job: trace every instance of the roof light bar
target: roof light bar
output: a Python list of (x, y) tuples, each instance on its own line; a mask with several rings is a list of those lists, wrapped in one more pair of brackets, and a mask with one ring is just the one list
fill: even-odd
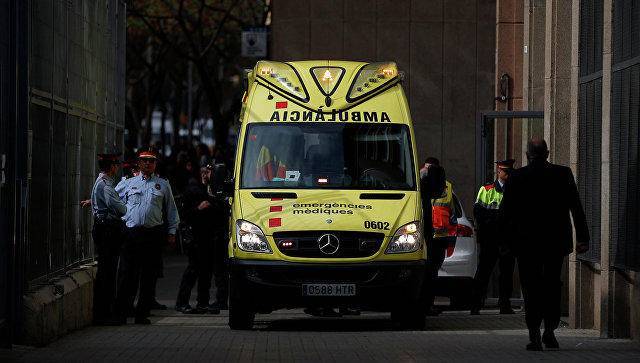
[(309, 98), (307, 91), (297, 71), (289, 64), (281, 62), (263, 61), (259, 61), (256, 65), (256, 70), (255, 72), (260, 79), (278, 89), (303, 102), (307, 102)]
[(360, 69), (356, 78), (352, 84), (347, 95), (347, 101), (352, 102), (357, 100), (397, 78), (399, 73), (395, 62), (379, 62), (366, 65)]

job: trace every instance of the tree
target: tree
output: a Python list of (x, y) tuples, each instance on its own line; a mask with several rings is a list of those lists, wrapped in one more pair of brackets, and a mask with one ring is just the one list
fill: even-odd
[[(202, 111), (207, 112), (214, 121), (214, 130), (216, 143), (226, 146), (228, 130), (237, 112), (238, 102), (228, 102), (233, 98), (239, 98), (240, 79), (242, 67), (237, 66), (240, 62), (240, 44), (241, 32), (244, 27), (265, 25), (270, 5), (270, 0), (128, 0), (128, 35), (136, 37), (136, 43), (140, 46), (138, 36), (142, 34), (146, 35), (149, 43), (154, 55), (150, 59), (148, 53), (140, 52), (134, 67), (140, 72), (144, 69), (144, 75), (153, 86), (165, 85), (166, 78), (162, 77), (159, 72), (167, 73), (173, 88), (172, 96), (174, 105), (182, 107), (184, 102), (175, 98), (184, 96), (185, 69), (190, 61), (193, 65), (194, 82), (202, 93), (204, 101)], [(157, 102), (158, 98), (148, 97), (149, 102)], [(138, 62), (144, 66), (138, 68)], [(150, 91), (151, 96), (156, 94)]]

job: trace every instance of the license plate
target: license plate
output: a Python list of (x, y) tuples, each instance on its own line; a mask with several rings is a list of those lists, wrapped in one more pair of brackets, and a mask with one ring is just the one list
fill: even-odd
[(302, 284), (302, 295), (305, 296), (356, 296), (356, 288), (355, 284)]

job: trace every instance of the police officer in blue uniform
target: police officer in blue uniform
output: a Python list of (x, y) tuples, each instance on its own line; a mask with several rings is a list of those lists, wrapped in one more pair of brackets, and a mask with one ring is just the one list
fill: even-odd
[(114, 189), (114, 180), (119, 168), (119, 154), (98, 154), (98, 162), (100, 173), (93, 186), (91, 196), (91, 203), (94, 220), (92, 235), (96, 249), (98, 266), (94, 285), (93, 322), (97, 325), (121, 325), (121, 319), (116, 318), (114, 309), (117, 265), (121, 245), (123, 224), (121, 218), (128, 210)]
[(139, 291), (138, 301), (135, 310), (135, 324), (150, 324), (149, 315), (154, 298), (155, 282), (162, 269), (162, 249), (167, 243), (171, 246), (175, 246), (175, 236), (179, 218), (171, 188), (168, 181), (155, 175), (157, 155), (154, 151), (141, 151), (138, 156), (138, 163), (140, 174), (126, 180), (123, 184), (120, 193), (126, 201), (127, 212), (123, 218), (126, 224), (124, 248), (121, 255), (118, 282), (118, 294), (117, 301), (118, 311), (121, 317), (126, 317)]

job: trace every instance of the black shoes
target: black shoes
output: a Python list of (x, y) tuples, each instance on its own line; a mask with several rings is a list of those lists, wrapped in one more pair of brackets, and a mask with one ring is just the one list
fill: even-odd
[(176, 305), (175, 307), (175, 311), (183, 313), (188, 313), (193, 309), (190, 304), (187, 304), (183, 305)]
[(319, 308), (316, 307), (312, 308), (307, 308), (303, 310), (306, 314), (318, 317), (341, 317), (342, 315), (338, 312), (337, 312), (332, 308)]
[(339, 313), (344, 316), (357, 316), (361, 315), (361, 311), (359, 309), (355, 309), (346, 307), (340, 307), (339, 309)]
[(221, 313), (220, 312), (221, 309), (217, 303), (213, 303), (206, 306), (204, 307), (209, 314), (217, 315)]
[(559, 344), (552, 330), (548, 332), (545, 330), (544, 334), (542, 336), (542, 341), (547, 349), (559, 349)]
[(175, 310), (184, 314), (211, 314), (215, 315), (220, 314), (220, 309), (216, 303), (208, 305), (197, 305), (195, 308), (188, 304), (184, 305), (176, 305)]
[(140, 325), (150, 325), (151, 323), (150, 319), (149, 319), (145, 317), (136, 317), (134, 323)]
[(506, 306), (504, 307), (500, 307), (500, 314), (504, 314), (508, 315), (515, 314), (515, 312), (510, 306)]
[(540, 333), (540, 331), (531, 330), (530, 329), (529, 334), (530, 343), (526, 345), (526, 350), (529, 351), (543, 351)]
[(126, 323), (126, 319), (114, 317), (109, 317), (111, 318), (107, 318), (95, 319), (93, 321), (93, 325), (100, 326), (116, 326), (125, 325)]
[(212, 310), (228, 310), (228, 305), (225, 301), (225, 303), (220, 303), (216, 301), (216, 302), (213, 303), (209, 305), (209, 309)]
[(425, 315), (428, 316), (438, 316), (441, 314), (442, 310), (434, 306), (431, 306), (425, 309)]
[(156, 300), (154, 299), (151, 304), (150, 309), (153, 310), (166, 310), (167, 308), (167, 306), (163, 304), (161, 304)]

